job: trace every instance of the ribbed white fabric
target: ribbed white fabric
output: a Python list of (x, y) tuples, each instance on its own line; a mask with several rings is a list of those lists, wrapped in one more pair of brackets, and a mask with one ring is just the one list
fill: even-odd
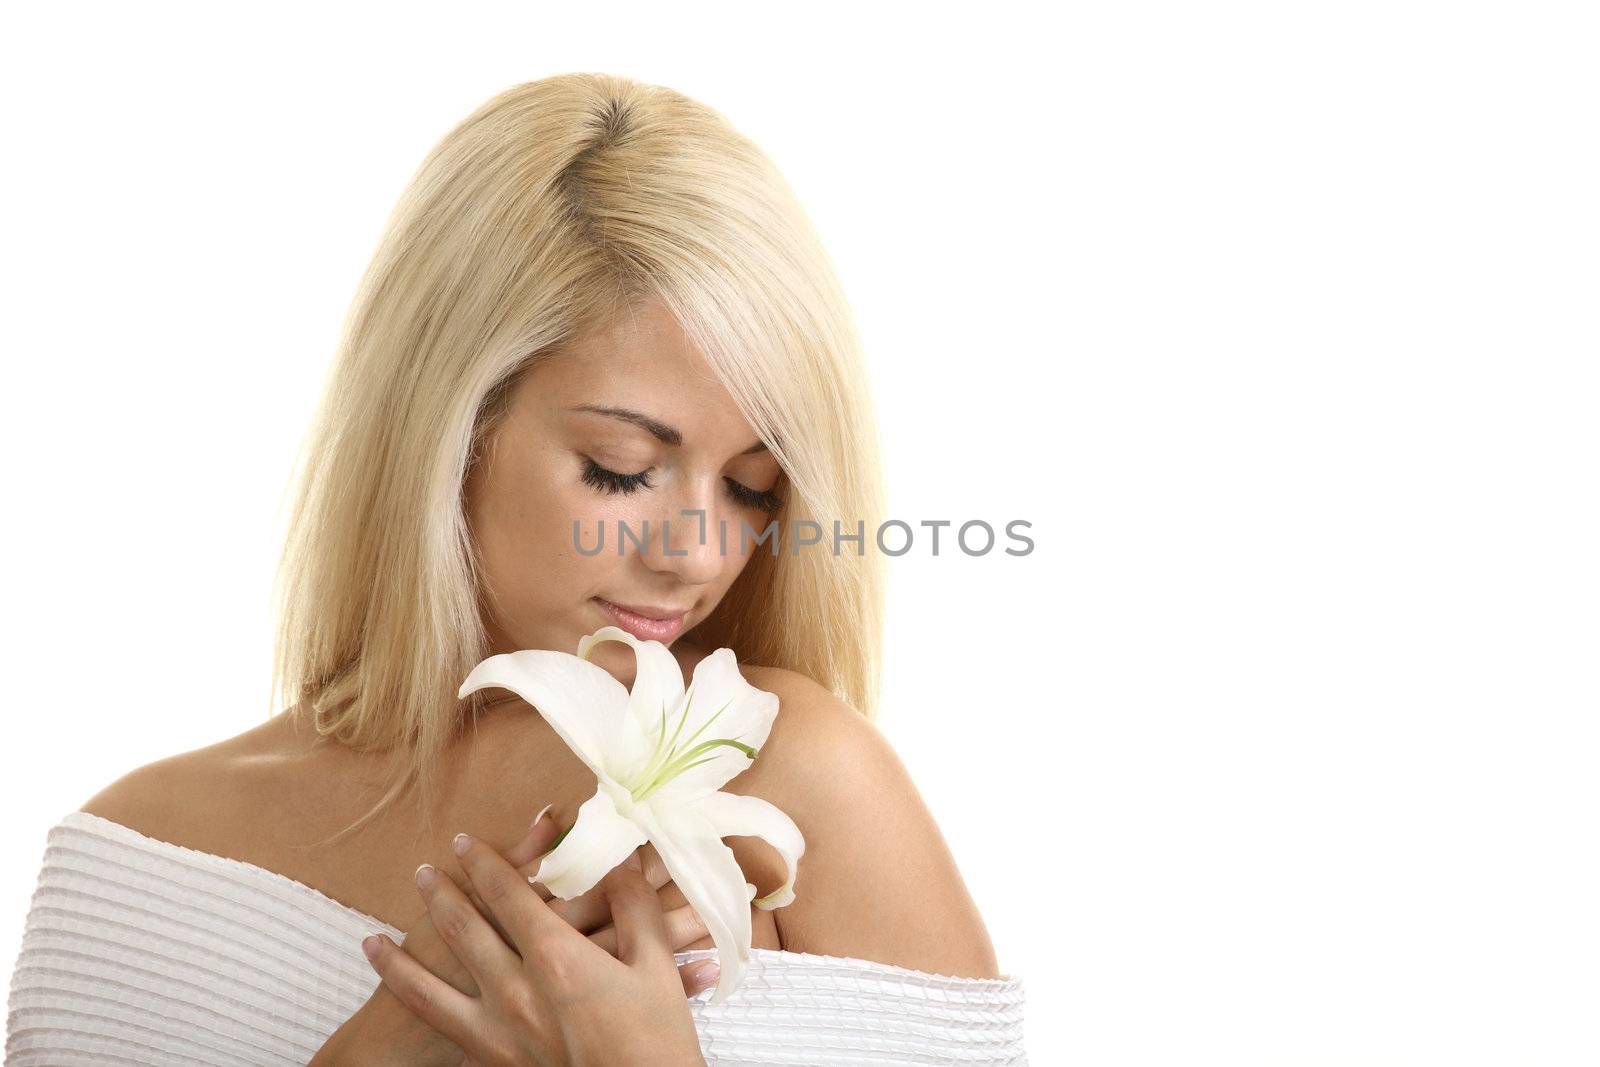
[[(90, 813), (74, 810), (51, 830), (10, 988), (5, 1062), (10, 1067), (106, 1065), (305, 1065), (330, 1034), (364, 1003), (380, 980), (359, 951), (361, 937), (381, 930), (399, 943), (404, 933), (286, 876), (244, 862), (161, 841)], [(709, 1067), (887, 1067), (891, 1065), (1026, 1065), (1022, 1036), (1023, 989), (1018, 978), (979, 979), (944, 976), (851, 958), (754, 948), (745, 984), (723, 1004), (708, 1006), (709, 989), (688, 1000)], [(676, 953), (679, 962), (717, 956), (714, 948)]]

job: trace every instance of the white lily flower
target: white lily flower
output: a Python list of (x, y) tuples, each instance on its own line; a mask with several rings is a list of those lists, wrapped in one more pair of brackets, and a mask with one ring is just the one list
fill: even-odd
[[(719, 787), (752, 764), (778, 712), (778, 696), (752, 687), (739, 672), (733, 650), (722, 647), (697, 663), (687, 691), (675, 656), (658, 640), (641, 641), (617, 626), (606, 626), (580, 640), (576, 655), (539, 649), (497, 654), (477, 664), (459, 690), (460, 698), (487, 686), (509, 689), (535, 708), (598, 778), (597, 792), (580, 806), (575, 824), (544, 857), (536, 874), (529, 878), (564, 900), (581, 896), (646, 840), (652, 844), (687, 901), (703, 919), (718, 951), (719, 977), (709, 1004), (721, 1003), (742, 981), (751, 955), (750, 903), (768, 911), (789, 904), (804, 841), (796, 825), (784, 812), (763, 799), (719, 791)], [(786, 882), (760, 900), (722, 837), (758, 835), (779, 851), (786, 864)], [(595, 644), (610, 640), (627, 642), (635, 652), (638, 670), (631, 692), (587, 657)]]

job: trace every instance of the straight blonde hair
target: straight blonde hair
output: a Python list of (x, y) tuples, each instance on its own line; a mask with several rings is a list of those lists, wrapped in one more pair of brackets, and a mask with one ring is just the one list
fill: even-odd
[[(391, 753), (395, 773), (388, 794), (336, 838), (367, 822), (413, 787), (432, 794), (438, 759), (482, 709), (486, 692), (458, 701), (458, 686), (490, 649), (479, 608), (485, 597), (464, 508), (464, 485), (522, 374), (582, 332), (643, 297), (658, 296), (673, 313), (782, 468), (789, 490), (776, 519), (784, 541), (780, 555), (757, 548), (720, 605), (684, 639), (709, 648), (730, 647), (741, 661), (800, 671), (874, 720), (880, 682), (884, 569), (874, 538), (884, 507), (879, 446), (859, 339), (832, 263), (792, 191), (768, 157), (717, 112), (675, 91), (610, 74), (570, 73), (517, 85), (486, 101), (432, 149), (395, 207), (346, 318), (321, 404), (296, 461), (289, 526), (274, 587), (277, 616), (271, 706), (305, 700), (319, 734), (358, 751)], [(786, 533), (807, 519), (821, 527), (824, 541), (796, 552)], [(834, 543), (835, 531), (865, 539)]]

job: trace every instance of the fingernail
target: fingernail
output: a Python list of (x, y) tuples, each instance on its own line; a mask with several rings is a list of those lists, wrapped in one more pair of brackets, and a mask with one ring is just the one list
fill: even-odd
[(696, 977), (698, 984), (696, 993), (702, 992), (716, 984), (720, 971), (719, 965), (713, 963), (704, 965), (696, 969)]
[(464, 856), (472, 844), (472, 838), (468, 835), (464, 833), (459, 833), (453, 840), (453, 850), (458, 857)]
[(425, 890), (434, 882), (437, 871), (429, 864), (423, 863), (416, 869), (415, 877), (418, 888)]
[(362, 949), (364, 954), (369, 961), (374, 961), (381, 947), (380, 939), (378, 935), (374, 934), (365, 938), (362, 942)]
[(553, 806), (553, 803), (547, 805), (536, 815), (529, 828), (530, 831), (538, 826), (541, 819), (543, 819)]
[(635, 850), (623, 861), (623, 865), (630, 867), (636, 870), (642, 871), (642, 861), (637, 850)]

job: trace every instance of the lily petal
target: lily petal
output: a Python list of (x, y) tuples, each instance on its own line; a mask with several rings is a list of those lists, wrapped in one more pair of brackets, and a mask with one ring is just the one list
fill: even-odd
[(634, 650), (636, 662), (635, 680), (628, 698), (628, 710), (647, 738), (654, 742), (659, 738), (665, 720), (669, 736), (672, 730), (672, 716), (681, 703), (685, 692), (682, 669), (676, 658), (666, 646), (655, 640), (642, 640), (616, 626), (606, 626), (580, 639), (577, 656), (586, 661), (590, 651), (598, 643), (614, 640), (626, 643)]
[(458, 699), (487, 687), (507, 688), (534, 707), (574, 753), (601, 779), (624, 779), (648, 754), (650, 744), (628, 713), (629, 694), (625, 687), (600, 666), (568, 654), (542, 650), (523, 650), (490, 656), (474, 667), (458, 691)]
[[(732, 739), (757, 751), (765, 743), (778, 712), (779, 699), (775, 694), (755, 688), (742, 676), (732, 649), (721, 648), (701, 660), (694, 669), (689, 703), (678, 745), (690, 749), (711, 739)], [(660, 804), (670, 800), (680, 803), (717, 789), (750, 766), (754, 757), (731, 745), (715, 745), (697, 754), (686, 766), (657, 788)]]
[(768, 911), (791, 903), (795, 895), (793, 890), (798, 861), (805, 849), (804, 839), (795, 823), (788, 815), (771, 803), (758, 797), (719, 791), (705, 795), (692, 803), (690, 808), (709, 820), (721, 837), (750, 836), (762, 838), (782, 855), (787, 867), (785, 883), (766, 896), (752, 901), (756, 906)]
[(575, 824), (556, 847), (544, 856), (537, 871), (530, 880), (543, 884), (557, 897), (570, 900), (588, 891), (647, 839), (645, 830), (636, 822), (618, 813), (616, 801), (627, 797), (627, 790), (602, 778), (595, 794), (579, 807)]
[(715, 826), (703, 815), (688, 808), (654, 810), (648, 801), (638, 804), (631, 814), (641, 822), (674, 882), (706, 926), (716, 948), (720, 972), (709, 1004), (719, 1004), (742, 983), (750, 959), (749, 948), (752, 939), (749, 885), (732, 851), (721, 841)]

